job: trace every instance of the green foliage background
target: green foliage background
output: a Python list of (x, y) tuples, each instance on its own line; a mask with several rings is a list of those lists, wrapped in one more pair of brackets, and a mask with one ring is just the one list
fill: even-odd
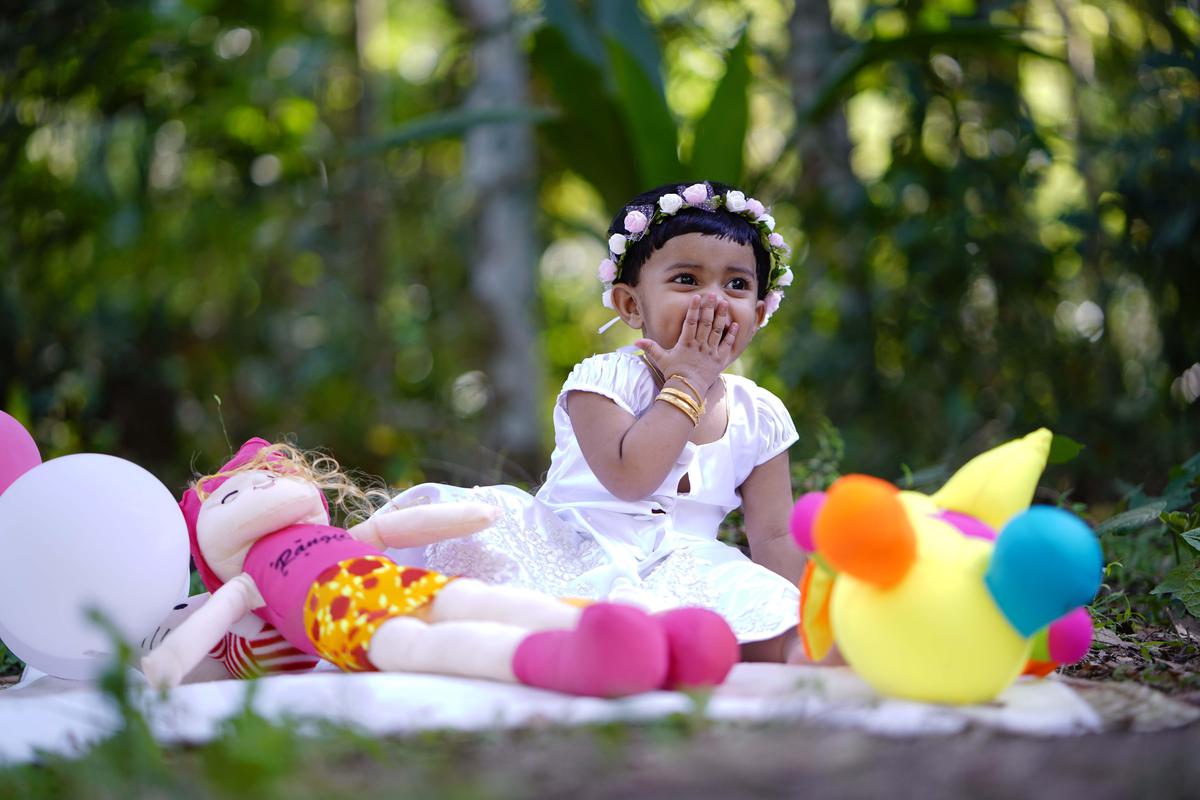
[[(1043, 424), (1088, 445), (1081, 457), (1049, 479), (1093, 502), (1118, 499), (1114, 478), (1153, 483), (1200, 446), (1190, 366), (1200, 358), (1194, 303), (1200, 295), (1200, 21), (1186, 2), (832, 2), (648, 0), (514, 2), (531, 67), (532, 106), (482, 116), (460, 108), (473, 79), (470, 36), (454, 3), (410, 0), (243, 3), (202, 0), (125, 3), (39, 0), (3, 14), (0, 49), (0, 404), (31, 427), (46, 458), (78, 451), (112, 452), (145, 465), (176, 489), (245, 437), (287, 435), (398, 485), (429, 478), (468, 483), (536, 480), (546, 463), (518, 462), (480, 444), (489, 439), (487, 329), (469, 294), (471, 207), (464, 185), (462, 132), (477, 123), (537, 125), (539, 229), (540, 252), (540, 303), (529, 311), (541, 333), (550, 393), (579, 358), (632, 340), (632, 334), (593, 334), (605, 318), (594, 273), (606, 221), (627, 195), (656, 182), (709, 176), (738, 182), (768, 201), (795, 251), (797, 282), (780, 312), (737, 367), (784, 397), (805, 434), (795, 458), (814, 448), (826, 417), (843, 433), (846, 468), (889, 476), (950, 463)], [(830, 23), (829, 61), (813, 86), (796, 83), (795, 19), (815, 9)], [(829, 179), (814, 174), (819, 158), (840, 166)], [(549, 451), (549, 395), (540, 410)]]

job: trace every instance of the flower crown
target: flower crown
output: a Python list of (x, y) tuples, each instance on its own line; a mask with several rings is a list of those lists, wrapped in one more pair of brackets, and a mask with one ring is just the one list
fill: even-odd
[(771, 257), (771, 264), (764, 301), (766, 314), (762, 326), (766, 325), (770, 317), (778, 308), (784, 296), (783, 288), (790, 286), (794, 278), (791, 269), (784, 261), (792, 252), (780, 234), (774, 231), (775, 221), (761, 202), (753, 198), (747, 198), (742, 191), (730, 189), (724, 195), (715, 193), (707, 181), (690, 185), (678, 192), (666, 193), (659, 197), (656, 205), (637, 206), (627, 209), (623, 224), (627, 234), (613, 233), (608, 240), (609, 255), (599, 264), (598, 275), (605, 288), (602, 298), (604, 306), (613, 310), (612, 294), (614, 282), (620, 277), (622, 266), (628, 246), (644, 237), (651, 226), (672, 217), (683, 208), (694, 208), (711, 212), (722, 209), (742, 217), (752, 223), (759, 233), (762, 244)]

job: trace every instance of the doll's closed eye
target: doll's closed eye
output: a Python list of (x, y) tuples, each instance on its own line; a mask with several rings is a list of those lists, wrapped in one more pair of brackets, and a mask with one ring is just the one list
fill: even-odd
[(253, 475), (251, 479), (252, 488), (256, 490), (261, 489), (270, 489), (276, 484), (276, 476), (272, 473), (259, 473)]
[(230, 501), (238, 494), (239, 490), (235, 489), (225, 495), (221, 499), (220, 504), (223, 505)]

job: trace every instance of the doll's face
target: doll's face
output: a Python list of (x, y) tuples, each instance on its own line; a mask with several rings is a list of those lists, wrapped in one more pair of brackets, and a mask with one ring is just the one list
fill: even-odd
[(329, 518), (318, 489), (310, 482), (278, 475), (265, 470), (237, 473), (229, 478), (202, 503), (197, 520), (197, 540), (201, 552), (211, 568), (225, 582), (243, 571), (246, 552), (259, 539), (282, 528), (296, 524), (328, 524)]

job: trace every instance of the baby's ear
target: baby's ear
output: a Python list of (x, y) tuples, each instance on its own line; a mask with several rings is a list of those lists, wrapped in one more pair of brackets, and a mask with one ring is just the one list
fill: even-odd
[(756, 329), (761, 328), (765, 321), (767, 315), (766, 312), (766, 301), (761, 299), (756, 302), (755, 312), (756, 320)]
[(639, 300), (628, 284), (621, 283), (613, 285), (612, 294), (612, 299), (615, 310), (624, 322), (632, 328), (640, 329), (642, 324)]

